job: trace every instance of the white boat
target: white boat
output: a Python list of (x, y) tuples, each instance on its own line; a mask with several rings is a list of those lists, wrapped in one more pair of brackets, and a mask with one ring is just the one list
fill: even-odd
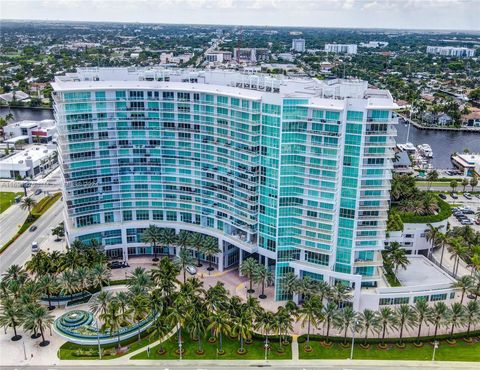
[(428, 158), (432, 158), (433, 156), (433, 152), (429, 144), (422, 144), (417, 146), (418, 150), (424, 157)]
[(415, 148), (415, 147), (412, 143), (408, 142), (404, 144), (397, 144), (397, 148), (401, 151), (405, 151), (409, 154), (414, 154), (417, 152), (417, 148)]

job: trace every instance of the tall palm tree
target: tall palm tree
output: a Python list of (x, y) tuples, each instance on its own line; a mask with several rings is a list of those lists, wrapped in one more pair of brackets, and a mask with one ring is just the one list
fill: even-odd
[(129, 275), (127, 280), (127, 284), (130, 290), (133, 287), (137, 287), (139, 288), (146, 293), (146, 292), (151, 285), (152, 283), (150, 277), (150, 276), (143, 267), (136, 267)]
[(259, 331), (264, 333), (264, 346), (267, 350), (269, 347), (268, 337), (275, 328), (275, 316), (273, 312), (269, 311), (262, 310), (260, 314), (257, 317), (255, 324), (255, 329)]
[(200, 354), (204, 353), (202, 346), (202, 339), (205, 335), (207, 329), (205, 324), (207, 318), (205, 314), (204, 307), (200, 306), (194, 306), (190, 315), (189, 319), (189, 324), (187, 325), (189, 333), (192, 338), (197, 340), (197, 353)]
[(441, 247), (441, 254), (440, 260), (439, 262), (441, 268), (442, 266), (444, 254), (445, 246), (447, 242), (448, 238), (447, 234), (443, 233), (439, 233), (437, 237), (437, 241), (436, 241)]
[(465, 275), (461, 277), (456, 281), (456, 282), (452, 284), (452, 288), (461, 289), (462, 292), (460, 305), (461, 304), (463, 304), (464, 296), (466, 292), (470, 290), (473, 286), (473, 280), (471, 276)]
[(245, 259), (242, 263), (240, 267), (240, 270), (241, 274), (245, 275), (249, 280), (249, 289), (246, 291), (251, 294), (251, 293), (256, 292), (255, 291), (252, 286), (255, 274), (257, 270), (258, 263), (254, 258), (250, 257)]
[(436, 227), (431, 224), (427, 224), (428, 229), (425, 233), (426, 240), (431, 242), (431, 246), (429, 249), (428, 253), (428, 257), (431, 258), (432, 252), (434, 247), (436, 246), (437, 238), (439, 236), (444, 225), (439, 225), (441, 226)]
[(176, 288), (177, 282), (178, 284), (177, 276), (180, 271), (177, 265), (168, 257), (165, 257), (160, 260), (157, 267), (156, 267), (150, 271), (150, 276), (153, 283), (162, 293), (170, 304), (170, 299)]
[(311, 326), (316, 327), (318, 323), (317, 319), (322, 308), (322, 303), (318, 296), (312, 296), (303, 302), (303, 306), (299, 309), (299, 313), (301, 324), (303, 329), (307, 324), (307, 333), (306, 348), (310, 348), (310, 336)]
[(186, 248), (181, 248), (179, 253), (177, 257), (176, 258), (176, 262), (180, 269), (183, 273), (183, 283), (187, 282), (186, 281), (186, 267), (194, 264), (195, 260), (190, 251)]
[(398, 272), (398, 268), (401, 267), (406, 270), (406, 267), (410, 262), (406, 256), (406, 252), (401, 246), (398, 242), (391, 242), (386, 248), (384, 253), (389, 261), (393, 264), (394, 272), (396, 275)]
[(76, 277), (76, 280), (80, 289), (80, 291), (87, 291), (90, 285), (90, 277), (89, 270), (85, 267), (82, 266), (73, 271)]
[(424, 323), (428, 325), (429, 319), (431, 315), (430, 313), (431, 311), (427, 301), (424, 299), (420, 299), (415, 302), (414, 311), (414, 320), (418, 328), (416, 343), (419, 344), (420, 340), (421, 330)]
[(376, 330), (380, 329), (379, 328), (379, 322), (378, 317), (374, 311), (367, 309), (365, 309), (359, 316), (359, 323), (361, 327), (362, 327), (365, 333), (364, 340), (364, 346), (367, 346), (368, 334), (371, 329)]
[(182, 249), (186, 249), (190, 247), (191, 245), (191, 231), (181, 230), (177, 236), (176, 244)]
[(179, 295), (175, 302), (174, 306), (169, 307), (167, 315), (167, 321), (173, 326), (177, 326), (177, 335), (179, 346), (182, 342), (182, 330), (185, 325), (186, 321), (187, 314), (191, 308), (188, 303), (187, 299), (181, 295)]
[(324, 298), (329, 297), (331, 294), (332, 287), (326, 282), (324, 281), (319, 281), (317, 285), (318, 295), (322, 304), (323, 304)]
[(155, 335), (160, 342), (159, 345), (159, 353), (161, 354), (165, 353), (164, 346), (164, 344), (165, 340), (160, 340), (163, 338), (168, 334), (171, 329), (171, 326), (166, 322), (165, 317), (164, 317), (160, 315), (155, 319), (153, 326), (154, 335)]
[(329, 337), (331, 325), (335, 317), (337, 316), (338, 312), (338, 308), (337, 303), (333, 302), (328, 302), (326, 306), (323, 309), (322, 315), (323, 317), (324, 324), (326, 327), (326, 331), (325, 336), (326, 338), (324, 342), (329, 343)]
[(347, 335), (349, 328), (353, 326), (355, 331), (356, 329), (357, 314), (349, 305), (339, 311), (338, 315), (334, 317), (333, 323), (335, 327), (344, 332), (344, 345), (348, 344), (347, 343)]
[(296, 276), (294, 272), (287, 272), (282, 276), (280, 280), (281, 288), (284, 294), (285, 294), (290, 298), (288, 299), (292, 299), (293, 295), (296, 293), (299, 282), (299, 280), (297, 276)]
[(32, 219), (32, 215), (31, 210), (35, 207), (37, 203), (33, 198), (29, 197), (24, 197), (21, 202), (20, 205), (21, 209), (26, 210), (28, 210), (29, 214), (28, 219), (30, 220)]
[(63, 296), (69, 295), (71, 299), (73, 294), (77, 292), (78, 290), (78, 286), (77, 275), (73, 273), (73, 272), (69, 270), (65, 270), (59, 275), (58, 280), (58, 285), (60, 290), (60, 294), (65, 295)]
[(253, 278), (254, 281), (261, 284), (261, 293), (259, 296), (260, 299), (264, 299), (268, 297), (265, 294), (265, 288), (266, 284), (267, 286), (273, 283), (273, 274), (268, 267), (264, 266), (265, 265), (258, 264), (255, 272)]
[(194, 232), (192, 232), (189, 237), (189, 239), (190, 239), (188, 244), (193, 247), (196, 251), (197, 265), (197, 267), (202, 267), (201, 260), (200, 258), (205, 244), (205, 240), (202, 234)]
[(229, 316), (226, 311), (218, 310), (211, 313), (209, 317), (209, 323), (206, 330), (211, 330), (214, 337), (218, 339), (219, 341), (218, 354), (224, 354), (223, 345), (223, 335), (229, 335), (232, 331), (231, 320)]
[(278, 352), (284, 352), (283, 344), (286, 340), (286, 336), (293, 330), (293, 317), (290, 310), (284, 307), (279, 307), (275, 315), (275, 328), (279, 336), (279, 347)]
[(381, 326), (382, 338), (382, 339), (381, 343), (383, 347), (385, 344), (385, 336), (387, 332), (389, 327), (394, 323), (394, 314), (393, 310), (389, 307), (382, 307), (377, 313), (377, 317), (379, 321), (379, 325)]
[(37, 302), (33, 303), (29, 303), (24, 305), (22, 305), (23, 310), (22, 311), (22, 324), (24, 329), (29, 331), (32, 332), (31, 338), (33, 339), (37, 339), (41, 334), (37, 332), (37, 327), (35, 321), (31, 319), (31, 315), (30, 314), (34, 309), (35, 306), (39, 306)]
[(350, 291), (348, 286), (338, 283), (331, 289), (331, 297), (332, 301), (336, 303), (338, 307), (342, 302), (343, 302), (347, 301), (351, 299), (351, 295), (349, 293)]
[(403, 343), (403, 333), (405, 327), (410, 328), (414, 327), (415, 319), (415, 311), (407, 304), (403, 304), (396, 308), (394, 314), (394, 318), (393, 322), (399, 330), (399, 344), (402, 345)]
[(90, 275), (92, 287), (102, 289), (104, 285), (108, 285), (110, 281), (111, 275), (111, 271), (108, 267), (103, 264), (95, 264), (90, 270)]
[(468, 248), (464, 243), (464, 242), (461, 237), (456, 237), (449, 240), (451, 257), (452, 259), (453, 257), (454, 261), (453, 273), (456, 278), (458, 270), (458, 269), (460, 262), (461, 259), (464, 255)]
[(2, 281), (4, 281), (8, 284), (12, 282), (16, 282), (20, 285), (24, 285), (22, 284), (27, 280), (28, 276), (27, 272), (21, 267), (18, 265), (11, 265), (2, 276)]
[(152, 245), (154, 258), (151, 260), (156, 262), (159, 260), (157, 256), (156, 249), (157, 251), (157, 245), (162, 239), (162, 229), (155, 225), (149, 225), (149, 227), (145, 229), (141, 235), (141, 240), (144, 244), (145, 243)]
[(129, 307), (130, 307), (133, 320), (135, 320), (137, 324), (138, 328), (138, 340), (141, 340), (140, 322), (145, 319), (148, 313), (149, 305), (149, 301), (147, 296), (143, 295), (136, 295), (130, 297)]
[(453, 332), (455, 328), (463, 325), (465, 321), (465, 311), (464, 307), (461, 303), (457, 302), (456, 302), (452, 304), (450, 308), (447, 312), (446, 320), (450, 326), (450, 339), (454, 338), (453, 337)]
[(107, 291), (101, 291), (95, 296), (93, 301), (90, 306), (90, 311), (96, 315), (97, 315), (101, 316), (106, 314), (108, 307), (109, 302), (113, 299), (112, 294), (111, 292)]
[(127, 292), (121, 291), (116, 294), (114, 298), (117, 302), (119, 307), (119, 309), (124, 319), (125, 322), (127, 320), (126, 319), (130, 317), (131, 313), (130, 307), (131, 301), (130, 296)]
[(119, 303), (117, 299), (113, 299), (108, 304), (106, 312), (99, 316), (104, 324), (104, 329), (108, 329), (111, 336), (117, 335), (117, 347), (120, 348), (120, 330), (125, 320), (124, 316), (121, 311)]
[(169, 229), (162, 229), (160, 235), (159, 243), (164, 247), (169, 247), (175, 244), (176, 242), (176, 237), (175, 230), (173, 229), (167, 228)]
[(47, 253), (43, 250), (41, 250), (34, 254), (33, 254), (31, 258), (27, 262), (25, 265), (26, 270), (36, 275), (36, 276), (40, 276), (46, 273), (49, 266), (49, 257)]
[(55, 307), (52, 305), (51, 300), (52, 291), (55, 291), (57, 287), (57, 281), (55, 276), (49, 273), (45, 273), (44, 275), (40, 276), (39, 280), (39, 284), (40, 284), (43, 290), (44, 294), (46, 294), (48, 302), (48, 309), (52, 311)]
[(217, 254), (221, 252), (221, 251), (218, 245), (218, 241), (216, 238), (210, 237), (205, 237), (203, 243), (202, 250), (209, 263), (209, 265), (207, 269), (208, 271), (212, 271), (213, 269), (212, 264), (212, 260)]
[(14, 336), (10, 339), (13, 341), (18, 341), (23, 337), (17, 333), (17, 327), (19, 326), (22, 319), (22, 311), (14, 299), (8, 298), (4, 298), (1, 303), (0, 320), (0, 325), (5, 328), (12, 327), (14, 332)]
[(468, 337), (469, 336), (472, 324), (478, 323), (480, 319), (480, 303), (477, 301), (469, 301), (465, 307), (465, 324), (467, 324), (467, 328), (466, 337)]
[(244, 341), (251, 339), (252, 333), (252, 320), (251, 316), (248, 311), (242, 310), (238, 316), (233, 318), (232, 328), (232, 332), (237, 336), (240, 342), (240, 346), (239, 353), (245, 353), (246, 351), (244, 348)]
[(45, 340), (44, 331), (49, 328), (50, 328), (54, 321), (54, 317), (44, 306), (36, 305), (30, 305), (24, 314), (23, 320), (30, 322), (31, 327), (33, 327), (40, 331), (42, 341), (39, 345), (42, 347), (47, 346), (50, 342), (47, 340)]
[(448, 314), (448, 308), (444, 302), (436, 302), (432, 309), (430, 310), (429, 314), (428, 321), (434, 325), (434, 336), (433, 340), (435, 341), (437, 336), (438, 328), (443, 325), (445, 324)]

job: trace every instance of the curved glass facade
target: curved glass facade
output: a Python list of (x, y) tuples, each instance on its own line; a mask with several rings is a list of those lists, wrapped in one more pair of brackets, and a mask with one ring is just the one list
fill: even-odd
[(277, 276), (277, 299), (285, 299), (280, 278), (288, 271), (332, 282), (343, 281), (353, 286), (375, 285), (379, 278), (380, 252), (384, 245), (394, 130), (392, 118), (393, 100), (388, 92), (377, 90), (370, 92), (363, 81), (325, 84), (314, 80), (283, 80), (225, 72), (113, 69), (81, 70), (75, 74), (59, 77), (53, 85), (60, 157), (65, 182), (66, 222), (69, 239), (99, 240), (110, 254), (121, 253), (125, 259), (130, 255), (154, 253), (140, 241), (141, 232), (151, 224), (200, 232), (217, 237), (222, 251), (218, 258), (219, 268), (235, 264), (251, 253), (259, 253), (262, 261), (274, 268)]

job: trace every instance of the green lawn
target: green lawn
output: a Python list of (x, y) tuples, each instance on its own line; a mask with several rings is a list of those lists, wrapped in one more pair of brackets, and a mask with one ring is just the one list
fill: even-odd
[[(69, 342), (67, 342), (61, 346), (57, 354), (58, 358), (64, 360), (98, 360), (98, 347), (95, 345), (81, 345)], [(120, 357), (146, 346), (151, 342), (155, 341), (149, 329), (141, 334), (142, 339), (139, 342), (137, 336), (121, 342), (122, 347), (129, 347), (128, 351), (122, 354), (116, 354), (116, 349), (115, 351), (116, 344), (106, 345), (102, 346), (103, 360), (106, 360)]]
[[(369, 349), (363, 349), (359, 345), (355, 345), (354, 354), (354, 359), (391, 360), (432, 360), (433, 347), (430, 343), (426, 344), (422, 347), (418, 348), (412, 344), (408, 343), (404, 349), (400, 349), (394, 344), (388, 344), (388, 349), (382, 350), (377, 348), (377, 345), (371, 344)], [(444, 341), (440, 342), (439, 347), (436, 351), (435, 359), (441, 361), (480, 361), (480, 341), (471, 344), (467, 343), (460, 339), (455, 345), (450, 345)], [(313, 349), (311, 352), (304, 352), (305, 343), (299, 344), (299, 353), (300, 359), (347, 359), (350, 355), (350, 347), (344, 348), (338, 343), (333, 344), (330, 348), (323, 347), (318, 340), (311, 340), (310, 344)]]
[[(244, 346), (248, 353), (239, 356), (236, 352), (240, 345), (238, 340), (229, 338), (224, 336), (223, 343), (223, 347), (225, 354), (221, 355), (217, 355), (217, 343), (209, 343), (205, 339), (203, 342), (204, 355), (196, 355), (197, 346), (197, 342), (192, 340), (187, 334), (184, 338), (183, 348), (185, 350), (182, 358), (190, 360), (215, 359), (253, 360), (264, 359), (265, 354), (264, 349), (264, 343), (262, 339), (253, 339), (252, 343)], [(150, 349), (150, 358), (147, 354), (147, 350), (132, 357), (132, 359), (179, 359), (179, 355), (174, 352), (178, 349), (177, 335), (174, 335), (164, 343), (165, 354), (161, 355), (158, 352), (160, 346), (156, 346)], [(269, 352), (268, 358), (278, 360), (292, 358), (291, 349), (291, 344), (284, 346), (285, 352), (281, 354), (277, 352), (278, 346), (278, 339), (274, 342), (270, 342), (271, 348)]]
[(0, 192), (0, 213), (4, 212), (11, 205), (17, 195), (22, 195), (22, 193), (20, 192)]

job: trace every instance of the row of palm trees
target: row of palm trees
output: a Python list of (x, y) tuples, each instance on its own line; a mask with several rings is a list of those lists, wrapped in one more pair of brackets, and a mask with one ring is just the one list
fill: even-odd
[(45, 339), (45, 331), (51, 328), (54, 318), (46, 307), (40, 304), (40, 300), (43, 294), (48, 288), (49, 283), (43, 275), (32, 279), (25, 270), (16, 265), (12, 265), (2, 277), (0, 284), (0, 325), (6, 330), (10, 327), (13, 329), (14, 335), (11, 339), (15, 341), (21, 340), (22, 336), (18, 334), (17, 329), (21, 327), (32, 333), (32, 339), (41, 338), (40, 346), (45, 346), (49, 344), (49, 341)]
[(263, 264), (261, 264), (253, 258), (249, 257), (244, 260), (240, 266), (240, 273), (248, 277), (249, 281), (249, 289), (246, 291), (250, 294), (254, 293), (253, 284), (256, 283), (261, 285), (261, 293), (259, 296), (260, 299), (264, 299), (267, 298), (265, 291), (265, 287), (273, 283), (273, 273), (268, 267)]
[(416, 186), (415, 182), (415, 178), (409, 175), (401, 174), (394, 174), (391, 186), (391, 193), (392, 203), (397, 205), (398, 209), (402, 212), (409, 213), (416, 215), (433, 215), (439, 210), (438, 197), (431, 193), (419, 190)]
[(324, 306), (318, 296), (313, 296), (305, 300), (299, 311), (299, 316), (303, 327), (307, 326), (306, 351), (310, 350), (310, 335), (312, 328), (318, 328), (322, 323), (324, 327), (325, 342), (329, 343), (330, 333), (330, 328), (334, 327), (343, 333), (343, 341), (346, 345), (349, 332), (363, 333), (363, 345), (367, 346), (369, 333), (378, 333), (381, 338), (381, 345), (385, 346), (386, 334), (391, 330), (398, 332), (398, 344), (403, 345), (404, 334), (406, 329), (416, 330), (416, 342), (419, 344), (423, 326), (430, 326), (434, 328), (433, 341), (437, 338), (438, 330), (443, 327), (449, 327), (449, 338), (453, 338), (454, 330), (466, 326), (466, 336), (468, 337), (472, 327), (477, 324), (480, 317), (480, 303), (476, 301), (471, 301), (465, 306), (457, 302), (448, 307), (444, 302), (437, 302), (431, 307), (426, 300), (420, 299), (412, 306), (405, 304), (393, 308), (388, 306), (380, 308), (377, 312), (366, 308), (362, 313), (355, 312), (350, 306), (341, 309), (333, 302), (329, 302)]
[[(161, 228), (155, 225), (149, 225), (149, 227), (145, 229), (141, 236), (141, 241), (152, 246), (154, 256), (152, 260), (156, 262), (159, 260), (157, 254), (157, 246), (169, 247), (175, 245), (181, 248), (181, 250), (196, 250), (197, 267), (202, 267), (201, 260), (202, 254), (209, 262), (208, 270), (212, 271), (212, 260), (214, 256), (220, 252), (218, 245), (218, 241), (216, 238), (204, 235), (200, 233), (183, 230), (176, 234), (174, 229), (168, 228)], [(182, 253), (186, 255), (185, 251)]]
[(473, 192), (475, 188), (478, 184), (479, 183), (477, 178), (475, 177), (471, 177), (470, 179), (466, 178), (463, 178), (460, 182), (456, 180), (451, 180), (449, 185), (453, 192), (455, 192), (457, 187), (460, 185), (463, 187), (463, 192), (467, 191), (466, 190), (466, 187), (469, 186), (471, 187), (471, 191)]

